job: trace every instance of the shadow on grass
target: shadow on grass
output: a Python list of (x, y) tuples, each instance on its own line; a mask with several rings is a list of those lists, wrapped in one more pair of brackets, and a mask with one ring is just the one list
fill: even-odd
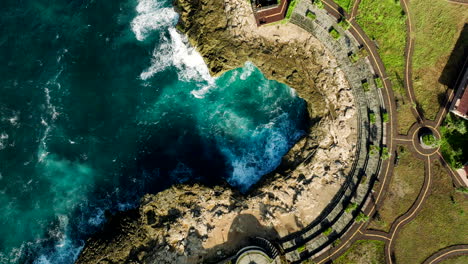
[(466, 58), (468, 57), (468, 23), (465, 24), (454, 47), (446, 65), (443, 70), (439, 80), (440, 83), (446, 85), (450, 88), (453, 88), (456, 84), (457, 78), (460, 73), (463, 69), (462, 68)]

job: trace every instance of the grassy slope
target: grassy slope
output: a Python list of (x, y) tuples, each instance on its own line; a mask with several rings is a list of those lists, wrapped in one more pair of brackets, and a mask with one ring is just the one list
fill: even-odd
[(463, 194), (456, 192), (452, 185), (452, 180), (440, 163), (438, 161), (432, 163), (432, 171), (433, 179), (429, 196), (422, 206), (422, 209), (413, 221), (403, 227), (396, 239), (395, 248), (396, 263), (421, 263), (428, 257), (437, 251), (448, 246), (467, 242), (468, 234), (468, 229), (465, 227), (468, 220), (468, 201)]
[(357, 20), (369, 37), (377, 41), (379, 49), (379, 53), (386, 68), (387, 73), (392, 83), (393, 89), (399, 105), (398, 114), (398, 125), (400, 133), (405, 134), (411, 125), (415, 120), (411, 113), (409, 104), (404, 87), (404, 78), (405, 60), (404, 53), (406, 42), (406, 15), (403, 14), (403, 10), (398, 1), (392, 0), (362, 0), (359, 6), (359, 10)]
[(371, 240), (358, 240), (341, 256), (332, 263), (337, 264), (380, 264), (385, 262), (384, 249), (384, 242)]
[[(464, 6), (450, 3), (445, 0), (431, 0), (429, 5), (428, 0), (410, 0), (409, 8), (413, 26), (413, 35), (415, 42), (413, 60), (413, 84), (418, 102), (424, 111), (427, 118), (431, 119), (435, 118), (440, 104), (438, 96), (445, 94), (447, 86), (440, 83), (439, 78), (443, 70), (459, 36), (460, 31), (464, 24), (468, 22), (468, 6)], [(468, 45), (468, 35), (465, 43)]]
[(369, 228), (388, 231), (391, 225), (396, 218), (403, 214), (409, 209), (416, 199), (422, 186), (424, 179), (424, 162), (415, 157), (403, 147), (399, 147), (400, 162), (395, 168), (388, 191), (382, 206), (378, 211), (380, 218), (372, 221)]

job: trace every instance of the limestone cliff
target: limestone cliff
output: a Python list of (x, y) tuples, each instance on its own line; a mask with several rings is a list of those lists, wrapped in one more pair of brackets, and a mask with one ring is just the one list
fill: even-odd
[(176, 5), (180, 15), (178, 27), (203, 56), (213, 75), (241, 66), (247, 61), (253, 62), (268, 78), (277, 80), (294, 88), (299, 96), (306, 100), (311, 121), (309, 134), (299, 141), (285, 156), (279, 169), (263, 178), (248, 195), (242, 195), (226, 186), (211, 188), (198, 185), (179, 185), (154, 195), (146, 195), (137, 209), (114, 216), (106, 225), (103, 231), (93, 236), (87, 243), (77, 263), (196, 263), (217, 260), (232, 253), (245, 243), (247, 237), (256, 235), (274, 239), (297, 231), (315, 219), (339, 189), (354, 158), (356, 130), (356, 122), (353, 96), (345, 77), (331, 54), (310, 34), (291, 24), (278, 24), (257, 28), (248, 2), (244, 0), (177, 0)]

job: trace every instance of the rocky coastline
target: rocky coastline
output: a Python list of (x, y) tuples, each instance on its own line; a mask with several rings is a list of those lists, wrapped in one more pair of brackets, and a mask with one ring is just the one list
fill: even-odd
[(226, 186), (208, 187), (196, 184), (174, 186), (155, 195), (149, 194), (143, 197), (139, 208), (111, 216), (102, 231), (90, 238), (78, 259), (77, 263), (195, 263), (215, 261), (233, 253), (246, 242), (246, 237), (257, 236), (274, 239), (296, 232), (314, 220), (338, 191), (346, 176), (354, 159), (356, 144), (356, 111), (352, 90), (334, 58), (317, 39), (295, 25), (280, 23), (257, 28), (251, 8), (246, 0), (176, 0), (175, 5), (180, 15), (178, 29), (185, 34), (190, 42), (204, 58), (212, 74), (216, 76), (226, 71), (242, 66), (247, 61), (251, 61), (269, 78), (290, 85), (306, 102), (310, 120), (308, 133), (283, 157), (283, 162), (277, 170), (267, 175), (247, 194), (242, 194)]

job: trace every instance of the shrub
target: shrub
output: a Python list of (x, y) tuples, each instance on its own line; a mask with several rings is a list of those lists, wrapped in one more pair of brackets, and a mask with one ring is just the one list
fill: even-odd
[(456, 189), (456, 191), (461, 193), (468, 194), (468, 187), (460, 187)]
[(437, 144), (437, 141), (435, 137), (431, 134), (426, 134), (422, 136), (422, 140), (425, 145), (429, 146), (433, 146)]
[(318, 8), (323, 9), (324, 9), (324, 5), (322, 1), (320, 0), (314, 0), (313, 2)]
[(326, 229), (323, 233), (326, 237), (327, 236), (331, 234), (333, 230), (332, 227), (330, 227)]
[(388, 159), (389, 157), (390, 159), (391, 154), (391, 152), (390, 154), (387, 147), (383, 147), (382, 150), (382, 154), (381, 158), (384, 160)]
[(356, 63), (359, 59), (359, 55), (355, 53), (353, 53), (348, 56), (348, 57), (352, 63)]
[(348, 205), (345, 210), (347, 213), (350, 213), (355, 210), (358, 206), (359, 205), (355, 203), (352, 203), (348, 204)]
[(329, 32), (331, 36), (335, 39), (339, 39), (340, 38), (340, 34), (336, 29), (332, 27), (330, 31)]
[(365, 222), (369, 220), (369, 216), (366, 215), (362, 212), (361, 212), (356, 216), (355, 221), (358, 222)]
[(349, 22), (344, 19), (342, 19), (338, 24), (345, 30), (349, 29), (350, 25)]
[(385, 123), (389, 122), (389, 114), (386, 112), (385, 111), (382, 115), (383, 122)]
[(365, 92), (369, 91), (369, 83), (367, 81), (363, 81), (362, 84), (362, 88), (363, 86), (364, 91), (367, 91)]
[(295, 0), (291, 0), (291, 1), (288, 6), (287, 12), (285, 18), (289, 20), (297, 3), (297, 1)]
[(373, 124), (376, 122), (376, 117), (375, 113), (370, 113), (369, 115), (370, 123)]
[(381, 78), (379, 77), (378, 77), (374, 79), (376, 86), (376, 87), (381, 88), (383, 88), (383, 82)]
[(297, 248), (297, 251), (300, 253), (306, 250), (306, 245), (305, 244), (300, 246)]
[(316, 15), (312, 12), (311, 11), (307, 11), (306, 16), (312, 20), (315, 20), (316, 19)]
[(370, 155), (377, 155), (379, 153), (380, 149), (380, 147), (374, 145), (370, 145)]
[(333, 241), (332, 246), (335, 247), (336, 247), (341, 244), (342, 240), (341, 242), (341, 239), (335, 239), (337, 240)]

